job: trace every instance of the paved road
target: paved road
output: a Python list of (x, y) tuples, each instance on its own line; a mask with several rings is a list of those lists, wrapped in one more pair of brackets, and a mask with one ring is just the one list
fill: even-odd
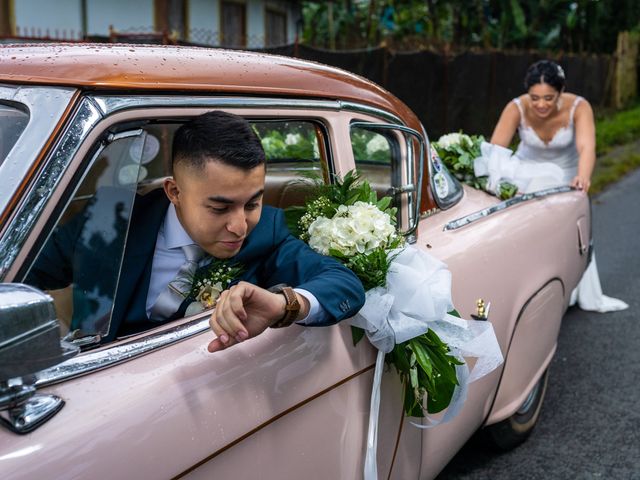
[(550, 369), (549, 385), (538, 425), (527, 442), (511, 452), (500, 454), (490, 451), (477, 438), (470, 441), (439, 476), (437, 480), (568, 479), (640, 479), (640, 169), (596, 197), (593, 202), (593, 235), (602, 285), (605, 293), (624, 300), (631, 305), (626, 311), (603, 314), (592, 313), (570, 308), (564, 318), (560, 334), (558, 349)]

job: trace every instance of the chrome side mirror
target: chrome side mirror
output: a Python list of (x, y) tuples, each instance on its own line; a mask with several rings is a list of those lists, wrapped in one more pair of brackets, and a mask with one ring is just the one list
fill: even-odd
[(438, 155), (434, 147), (430, 146), (430, 150), (428, 166), (429, 170), (429, 178), (431, 190), (433, 193), (434, 199), (438, 207), (443, 210), (450, 208), (459, 202), (464, 193), (463, 187), (455, 176), (451, 174)]
[(78, 353), (78, 348), (61, 340), (59, 324), (56, 316), (53, 300), (50, 296), (26, 284), (0, 284), (0, 423), (16, 433), (22, 434), (29, 433), (55, 415), (64, 405), (64, 400), (54, 395), (36, 394), (34, 374), (41, 370), (58, 364)]

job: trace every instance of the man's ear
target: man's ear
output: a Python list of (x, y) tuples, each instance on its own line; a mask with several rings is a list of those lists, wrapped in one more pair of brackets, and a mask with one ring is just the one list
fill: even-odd
[(179, 188), (174, 178), (172, 177), (167, 177), (163, 183), (163, 188), (167, 196), (171, 202), (175, 205), (179, 202)]

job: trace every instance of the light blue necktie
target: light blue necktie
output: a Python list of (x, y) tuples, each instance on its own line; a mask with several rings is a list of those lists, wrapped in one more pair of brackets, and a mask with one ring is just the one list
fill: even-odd
[(181, 247), (186, 259), (185, 263), (179, 269), (175, 277), (160, 294), (151, 309), (150, 316), (150, 320), (164, 320), (171, 317), (177, 311), (191, 289), (194, 275), (199, 265), (199, 261), (204, 257), (205, 253), (198, 245), (192, 244)]

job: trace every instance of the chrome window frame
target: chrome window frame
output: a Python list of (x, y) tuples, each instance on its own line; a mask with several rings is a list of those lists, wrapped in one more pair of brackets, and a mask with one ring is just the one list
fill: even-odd
[[(400, 118), (384, 110), (358, 103), (329, 100), (305, 100), (274, 98), (197, 96), (174, 97), (153, 95), (137, 96), (121, 96), (97, 95), (82, 98), (76, 111), (70, 120), (57, 145), (45, 160), (44, 165), (51, 165), (59, 175), (51, 175), (40, 171), (10, 224), (8, 231), (16, 230), (16, 234), (6, 235), (0, 238), (0, 249), (7, 253), (0, 266), (0, 279), (10, 269), (31, 230), (40, 217), (46, 204), (57, 184), (57, 180), (66, 170), (89, 133), (101, 122), (111, 115), (128, 110), (158, 108), (237, 108), (292, 109), (342, 111), (362, 113), (384, 119), (400, 129), (407, 128)], [(51, 368), (42, 371), (37, 374), (37, 386), (43, 387), (110, 367), (208, 331), (209, 325), (205, 313), (205, 318), (201, 315), (193, 320), (184, 322), (161, 331), (145, 334), (140, 338), (94, 351), (89, 351)], [(332, 165), (332, 153), (329, 149), (327, 161)]]
[[(25, 178), (61, 120), (74, 95), (77, 90), (73, 88), (28, 86), (21, 86), (0, 84), (0, 100), (17, 103), (24, 106), (28, 112), (29, 118), (26, 126), (19, 138), (0, 165), (0, 178), (8, 178), (21, 179)], [(21, 182), (4, 183), (0, 192), (0, 212), (4, 212), (14, 197)]]
[[(407, 193), (407, 204), (408, 224), (406, 230), (399, 232), (406, 237), (410, 243), (415, 243), (415, 238), (414, 233), (418, 227), (420, 216), (419, 210), (421, 201), (422, 185), (424, 173), (425, 139), (418, 131), (403, 125), (378, 123), (358, 121), (353, 121), (350, 125), (351, 128), (361, 128), (373, 130), (396, 130), (402, 132), (406, 143), (406, 160), (404, 161), (407, 173), (407, 184), (403, 185), (399, 185), (401, 180), (399, 174), (401, 168), (391, 168), (397, 173), (392, 176), (392, 180), (391, 195), (395, 196), (400, 194)], [(409, 140), (409, 136), (419, 143), (419, 171), (416, 179), (414, 164), (414, 153), (413, 142)]]

